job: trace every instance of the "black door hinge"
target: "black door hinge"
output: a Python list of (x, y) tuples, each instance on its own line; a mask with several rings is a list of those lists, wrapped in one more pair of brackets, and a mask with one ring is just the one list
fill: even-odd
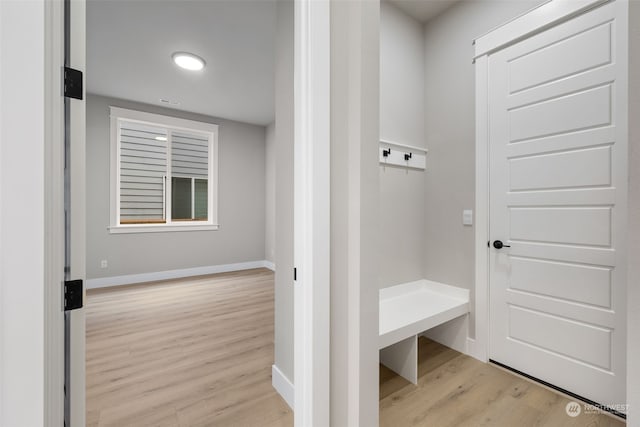
[(67, 67), (64, 67), (64, 96), (67, 97), (82, 100), (83, 98), (83, 74), (81, 71)]
[(68, 311), (84, 307), (83, 306), (83, 280), (71, 280), (64, 282), (64, 310)]

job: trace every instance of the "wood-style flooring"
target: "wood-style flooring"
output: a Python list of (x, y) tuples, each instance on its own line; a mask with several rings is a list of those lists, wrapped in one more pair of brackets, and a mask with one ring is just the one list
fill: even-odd
[(273, 362), (274, 306), (273, 273), (265, 269), (254, 270), (139, 285), (89, 290), (87, 294), (87, 426), (173, 426), (292, 426), (293, 413), (271, 386), (271, 366)]
[(554, 427), (624, 427), (624, 422), (604, 414), (582, 414), (574, 418), (567, 416), (565, 409), (570, 400), (564, 396), (490, 364), (483, 363), (425, 338), (419, 338), (419, 382), (417, 386), (409, 383), (381, 365), (380, 370), (380, 426), (386, 427), (413, 426), (446, 427), (531, 427), (535, 426)]
[[(273, 273), (264, 269), (246, 271), (139, 285), (89, 290), (87, 297), (87, 425), (91, 427), (165, 426), (176, 427), (207, 426), (272, 427), (293, 425), (293, 413), (271, 386), (271, 366), (273, 362), (274, 301)], [(380, 366), (380, 425), (386, 427), (424, 426), (429, 427), (526, 427), (530, 426), (569, 427), (622, 427), (625, 423), (606, 415), (581, 415), (573, 419), (564, 413), (568, 399), (541, 386), (491, 365), (485, 364), (427, 339), (420, 338), (419, 384), (416, 386)]]

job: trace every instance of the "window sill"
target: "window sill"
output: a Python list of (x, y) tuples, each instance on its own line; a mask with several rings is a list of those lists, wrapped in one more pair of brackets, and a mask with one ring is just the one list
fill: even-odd
[(207, 231), (215, 231), (219, 229), (219, 225), (209, 224), (173, 224), (169, 225), (161, 224), (137, 224), (133, 225), (120, 225), (107, 227), (110, 234), (144, 233), (169, 232)]

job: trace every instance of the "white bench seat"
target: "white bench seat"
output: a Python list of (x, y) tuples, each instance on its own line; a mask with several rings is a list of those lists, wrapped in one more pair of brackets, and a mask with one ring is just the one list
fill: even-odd
[(379, 315), (379, 338), (380, 360), (384, 365), (413, 383), (417, 383), (417, 339), (418, 335), (432, 328), (458, 317), (466, 315), (469, 311), (469, 291), (464, 289), (427, 280), (421, 280), (385, 288), (379, 291), (380, 304)]

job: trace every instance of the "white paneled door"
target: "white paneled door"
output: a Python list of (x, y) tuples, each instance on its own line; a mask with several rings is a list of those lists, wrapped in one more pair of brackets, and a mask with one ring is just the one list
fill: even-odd
[(627, 56), (625, 38), (617, 20), (618, 2), (611, 2), (489, 55), (490, 225), (490, 358), (503, 364), (586, 398), (602, 404), (623, 404), (625, 400), (625, 225), (627, 165), (626, 116), (626, 60), (617, 61)]

